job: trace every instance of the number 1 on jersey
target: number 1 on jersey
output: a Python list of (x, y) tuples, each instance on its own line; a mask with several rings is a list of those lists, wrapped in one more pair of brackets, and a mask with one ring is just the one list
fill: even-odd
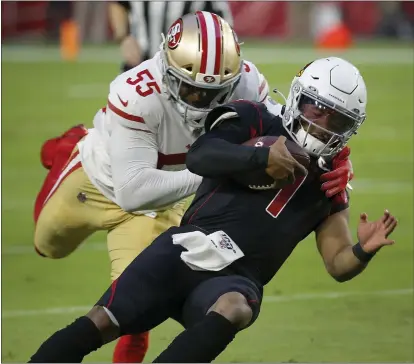
[(294, 183), (286, 186), (278, 191), (276, 195), (266, 208), (267, 213), (269, 213), (273, 218), (277, 218), (301, 186), (304, 182), (307, 176), (302, 176), (295, 179)]
[[(161, 93), (160, 88), (154, 79), (154, 78), (148, 69), (146, 69), (137, 73), (137, 77), (135, 80), (131, 78), (127, 78), (126, 82), (131, 85), (136, 86), (136, 91), (140, 96), (145, 97), (153, 93), (154, 89), (159, 93)], [(142, 90), (143, 87), (138, 84), (144, 81), (144, 76), (147, 76), (148, 79), (152, 81), (148, 82), (146, 82), (147, 89), (146, 90)]]

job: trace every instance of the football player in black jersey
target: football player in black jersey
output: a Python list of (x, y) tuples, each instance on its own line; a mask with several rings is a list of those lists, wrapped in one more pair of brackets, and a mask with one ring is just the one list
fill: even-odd
[[(364, 122), (367, 96), (364, 80), (356, 68), (342, 59), (332, 57), (314, 61), (298, 73), (292, 83), (286, 105), (269, 112), (263, 104), (240, 100), (217, 108), (210, 112), (205, 123), (206, 133), (192, 145), (187, 157), (187, 166), (191, 171), (204, 177), (193, 202), (185, 214), (180, 227), (173, 227), (161, 235), (141, 254), (130, 265), (104, 294), (91, 311), (49, 338), (31, 358), (31, 362), (79, 362), (86, 355), (122, 335), (147, 331), (172, 317), (186, 328), (154, 362), (209, 362), (215, 359), (234, 338), (237, 333), (253, 324), (259, 314), (264, 286), (272, 279), (299, 242), (312, 232), (316, 233), (316, 243), (328, 273), (339, 282), (350, 280), (363, 271), (380, 248), (394, 243), (389, 236), (397, 225), (396, 219), (386, 210), (377, 221), (369, 221), (366, 213), (361, 213), (357, 233), (359, 241), (354, 245), (348, 224), (349, 214), (348, 194), (344, 188), (351, 174), (347, 160), (348, 151), (346, 144)], [(288, 180), (292, 175), (283, 165), (289, 154), (283, 143), (287, 138), (305, 149), (319, 168), (330, 171), (322, 174), (306, 172), (298, 165), (292, 164), (297, 178), (281, 190), (253, 190), (235, 183), (231, 176), (261, 169), (278, 180)], [(273, 146), (259, 148), (243, 145), (254, 136), (280, 136)]]

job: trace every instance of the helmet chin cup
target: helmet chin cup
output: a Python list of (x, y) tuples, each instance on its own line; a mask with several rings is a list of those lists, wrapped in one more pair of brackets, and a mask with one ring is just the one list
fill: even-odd
[(204, 122), (208, 112), (190, 110), (185, 104), (181, 103), (178, 101), (173, 100), (173, 103), (175, 107), (178, 112), (183, 118), (183, 122), (191, 127), (196, 128), (201, 128), (204, 126)]
[(318, 157), (324, 152), (329, 152), (331, 149), (324, 143), (306, 131), (300, 126), (296, 133), (293, 133), (299, 145), (306, 150), (309, 154), (313, 156)]

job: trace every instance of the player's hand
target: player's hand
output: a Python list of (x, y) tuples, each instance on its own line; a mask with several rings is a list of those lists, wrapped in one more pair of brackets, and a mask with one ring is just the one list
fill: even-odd
[(122, 56), (124, 60), (127, 65), (133, 67), (137, 66), (140, 62), (141, 58), (141, 53), (140, 48), (137, 41), (132, 35), (128, 35), (122, 40), (120, 45)]
[(391, 233), (393, 232), (397, 225), (397, 219), (390, 214), (388, 210), (385, 210), (383, 216), (379, 219), (372, 222), (368, 221), (368, 216), (365, 212), (360, 215), (360, 222), (358, 226), (357, 233), (358, 238), (362, 248), (365, 252), (370, 253), (374, 253), (382, 247), (386, 245), (391, 245), (395, 243), (395, 241), (388, 238)]
[(335, 203), (343, 204), (347, 202), (346, 187), (348, 183), (352, 180), (354, 175), (353, 172), (352, 164), (349, 158), (350, 152), (350, 148), (346, 146), (346, 147), (339, 152), (332, 160), (332, 171), (327, 172), (321, 175), (320, 179), (322, 183), (321, 190), (325, 192), (326, 197), (330, 198), (333, 197)]
[(281, 135), (274, 144), (270, 148), (268, 162), (268, 166), (266, 169), (266, 173), (271, 176), (274, 180), (283, 181), (287, 184), (292, 184), (295, 180), (295, 175), (307, 175), (307, 169), (294, 159), (288, 150), (285, 144), (287, 138)]

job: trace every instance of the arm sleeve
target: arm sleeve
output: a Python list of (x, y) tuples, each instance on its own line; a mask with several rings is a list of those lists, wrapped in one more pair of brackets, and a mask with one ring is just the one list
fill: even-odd
[(235, 99), (242, 99), (249, 100), (257, 102), (264, 102), (268, 96), (269, 90), (268, 82), (262, 73), (260, 73), (256, 66), (251, 62), (244, 60), (243, 62), (242, 75), (239, 83), (235, 91), (234, 95)]
[(191, 147), (186, 159), (187, 166), (190, 171), (204, 177), (218, 178), (219, 177), (228, 177), (235, 174), (243, 172), (247, 172), (259, 169), (265, 169), (267, 166), (269, 151), (269, 147), (257, 148), (252, 146), (240, 145), (255, 136), (257, 129), (260, 136), (263, 131), (261, 112), (260, 108), (256, 104), (248, 102), (243, 102), (243, 117), (240, 117), (238, 113), (231, 107), (221, 107), (212, 111), (207, 118), (206, 123), (206, 133), (198, 139)]
[(187, 170), (179, 171), (163, 171), (157, 169), (158, 150), (155, 136), (152, 132), (128, 128), (119, 124), (115, 124), (112, 131), (109, 146), (115, 195), (118, 205), (126, 211), (150, 210), (168, 205), (194, 193), (201, 182), (201, 178)]

